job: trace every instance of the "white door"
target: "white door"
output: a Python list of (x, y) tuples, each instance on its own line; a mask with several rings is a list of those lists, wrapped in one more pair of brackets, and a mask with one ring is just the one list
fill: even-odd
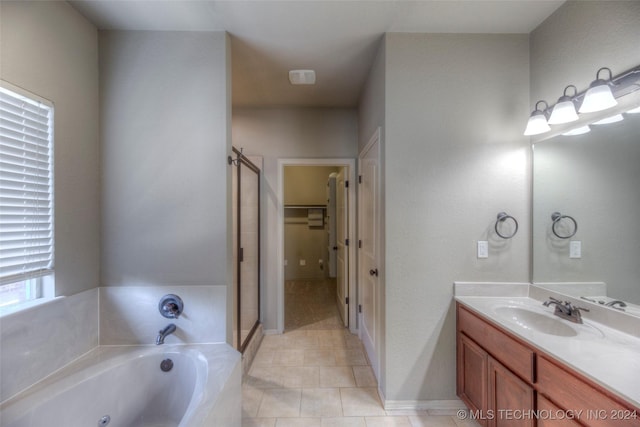
[(342, 168), (336, 179), (336, 235), (337, 257), (337, 292), (336, 292), (338, 308), (343, 321), (344, 326), (348, 327), (348, 308), (347, 299), (349, 296), (348, 266), (348, 248), (345, 241), (348, 237), (348, 208), (347, 204), (348, 196), (348, 190), (346, 177), (347, 173), (346, 168)]
[(379, 282), (379, 218), (379, 129), (374, 135), (360, 155), (359, 160), (361, 179), (359, 186), (359, 241), (359, 273), (361, 313), (360, 318), (360, 337), (364, 345), (376, 376), (379, 379), (379, 371), (377, 347), (378, 326)]

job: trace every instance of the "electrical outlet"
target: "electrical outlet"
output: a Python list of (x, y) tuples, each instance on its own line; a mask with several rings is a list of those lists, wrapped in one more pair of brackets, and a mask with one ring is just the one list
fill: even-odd
[(581, 257), (581, 241), (570, 241), (569, 252), (569, 258), (576, 259), (582, 258)]
[(488, 258), (489, 254), (488, 247), (488, 241), (477, 241), (477, 258)]
[(302, 259), (300, 259), (299, 264), (301, 266), (305, 266), (306, 264), (306, 260)]

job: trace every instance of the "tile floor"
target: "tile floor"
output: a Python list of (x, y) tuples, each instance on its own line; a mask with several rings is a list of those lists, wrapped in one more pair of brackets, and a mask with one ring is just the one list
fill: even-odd
[[(307, 298), (299, 294), (297, 300), (305, 300), (305, 310), (297, 310), (293, 322), (286, 321), (286, 332), (282, 335), (269, 335), (265, 336), (250, 370), (243, 380), (243, 427), (376, 427), (380, 426), (415, 427), (475, 427), (476, 425), (452, 416), (436, 415), (418, 411), (407, 412), (385, 411), (377, 394), (377, 383), (361, 342), (357, 337), (339, 325), (340, 321), (335, 304), (330, 297), (313, 298), (324, 292), (312, 288)], [(290, 283), (286, 289), (293, 293), (294, 289), (310, 288), (307, 281), (298, 286)], [(302, 315), (305, 311), (310, 314), (308, 319)], [(293, 308), (287, 308), (286, 313)]]

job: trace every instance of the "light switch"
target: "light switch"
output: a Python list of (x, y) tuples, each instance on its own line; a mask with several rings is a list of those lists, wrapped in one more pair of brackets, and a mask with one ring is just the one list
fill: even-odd
[(581, 241), (570, 241), (569, 252), (569, 257), (573, 259), (577, 259), (581, 258)]
[(305, 266), (306, 264), (306, 260), (302, 259), (300, 259), (299, 264), (301, 266)]
[(488, 241), (478, 241), (477, 244), (477, 258), (488, 258), (489, 254), (488, 253)]

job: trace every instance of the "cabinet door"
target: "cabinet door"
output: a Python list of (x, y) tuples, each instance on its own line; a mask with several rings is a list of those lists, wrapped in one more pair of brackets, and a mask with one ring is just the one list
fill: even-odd
[(569, 417), (570, 412), (564, 411), (546, 398), (542, 394), (538, 394), (537, 398), (538, 402), (537, 408), (540, 415), (537, 423), (537, 427), (582, 427), (579, 423)]
[[(458, 334), (457, 351), (457, 394), (467, 405), (471, 411), (478, 413), (486, 413), (487, 405), (487, 368), (488, 354), (474, 342), (463, 334)], [(486, 420), (478, 419), (481, 425), (486, 426)]]
[(492, 415), (488, 422), (488, 427), (535, 427), (534, 410), (534, 392), (533, 388), (512, 373), (496, 360), (489, 356), (488, 361), (488, 412)]

